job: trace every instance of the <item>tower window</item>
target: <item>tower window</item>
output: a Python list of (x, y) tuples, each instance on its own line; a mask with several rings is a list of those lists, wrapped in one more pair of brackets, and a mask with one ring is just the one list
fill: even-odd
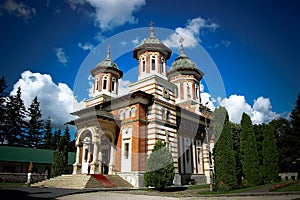
[(164, 58), (162, 56), (160, 64), (160, 72), (163, 73), (164, 73), (164, 66), (163, 68), (164, 64)]
[(152, 70), (155, 70), (155, 57), (151, 59), (151, 62)]
[(103, 82), (103, 89), (107, 89), (107, 77), (104, 77)]
[(166, 121), (170, 121), (170, 111), (167, 111), (166, 114)]
[(98, 91), (99, 87), (99, 77), (97, 77), (96, 80), (96, 91)]
[(115, 78), (112, 79), (111, 90), (114, 91), (115, 91), (115, 82), (116, 82)]
[(146, 66), (145, 57), (142, 57), (141, 61), (142, 59), (142, 71), (144, 72), (146, 67), (145, 64)]
[(195, 93), (196, 99), (199, 99), (198, 86), (195, 86)]

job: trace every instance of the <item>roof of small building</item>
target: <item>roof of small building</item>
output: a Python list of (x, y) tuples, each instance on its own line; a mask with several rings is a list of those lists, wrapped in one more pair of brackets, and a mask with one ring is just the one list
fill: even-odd
[[(20, 147), (6, 146), (0, 146), (0, 161), (17, 162), (28, 162), (32, 161), (34, 163), (53, 164), (53, 156), (54, 150), (41, 149), (29, 148)], [(75, 161), (75, 157), (76, 153), (74, 152), (68, 152), (68, 165), (72, 165)]]

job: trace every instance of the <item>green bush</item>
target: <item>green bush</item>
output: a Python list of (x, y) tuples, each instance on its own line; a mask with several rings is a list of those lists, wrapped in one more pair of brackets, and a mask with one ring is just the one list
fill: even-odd
[(155, 145), (153, 150), (148, 159), (146, 165), (146, 172), (144, 175), (144, 182), (146, 187), (150, 187), (149, 186), (153, 187), (158, 190), (162, 191), (163, 190), (168, 186), (172, 185), (175, 174), (172, 156), (170, 151), (168, 147), (166, 147), (164, 143), (162, 141), (158, 141)]

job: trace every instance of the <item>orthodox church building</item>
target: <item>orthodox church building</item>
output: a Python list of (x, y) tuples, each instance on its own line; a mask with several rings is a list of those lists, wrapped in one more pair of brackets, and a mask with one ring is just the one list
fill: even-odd
[(204, 74), (185, 53), (181, 40), (180, 54), (171, 65), (167, 72), (167, 61), (171, 58), (172, 51), (155, 36), (153, 27), (151, 25), (149, 37), (133, 50), (133, 56), (138, 63), (137, 81), (129, 85), (130, 93), (123, 96), (118, 96), (118, 88), (119, 80), (123, 75), (121, 69), (111, 60), (109, 47), (105, 59), (97, 64), (90, 72), (94, 79), (93, 92), (93, 97), (86, 101), (86, 108), (72, 113), (77, 118), (73, 122), (77, 129), (76, 140), (76, 160), (73, 166), (73, 174), (116, 174), (136, 187), (144, 187), (143, 177), (146, 170), (146, 161), (151, 153), (156, 142), (161, 139), (168, 146), (172, 154), (175, 171), (174, 185), (188, 184), (192, 181), (196, 183), (209, 183), (212, 177), (210, 152), (212, 148), (210, 145), (207, 133), (207, 128), (210, 122), (210, 114), (201, 103), (200, 92), (200, 82)]

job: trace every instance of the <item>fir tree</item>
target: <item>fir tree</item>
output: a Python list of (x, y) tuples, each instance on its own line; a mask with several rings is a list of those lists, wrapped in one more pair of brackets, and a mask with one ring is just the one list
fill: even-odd
[(63, 174), (65, 172), (66, 168), (67, 167), (65, 163), (67, 163), (66, 157), (64, 152), (62, 151), (56, 150), (53, 154), (53, 163), (51, 167), (51, 172), (50, 176), (53, 177), (59, 176)]
[(235, 156), (233, 148), (233, 144), (231, 131), (231, 127), (230, 123), (228, 119), (228, 114), (226, 114), (226, 118), (224, 126), (220, 136), (214, 148), (214, 156), (215, 178), (217, 190), (229, 190), (233, 189), (237, 187), (236, 166)]
[(146, 187), (151, 186), (159, 190), (163, 190), (168, 186), (172, 185), (172, 184), (175, 174), (172, 156), (170, 151), (168, 147), (167, 148), (163, 142), (159, 140), (160, 141), (157, 141), (152, 152), (149, 157), (146, 163), (146, 172), (144, 175), (144, 182)]
[(241, 124), (240, 145), (240, 157), (242, 166), (243, 180), (243, 185), (246, 186), (252, 186), (261, 184), (262, 180), (260, 174), (260, 168), (258, 158), (257, 148), (256, 144), (256, 140), (255, 136), (251, 119), (246, 113), (243, 113), (242, 116)]
[(42, 136), (43, 132), (43, 125), (42, 114), (40, 109), (40, 105), (38, 100), (36, 96), (32, 101), (32, 102), (28, 110), (29, 122), (27, 128), (27, 133), (26, 137), (27, 141), (27, 146), (29, 147), (33, 147), (37, 148), (41, 147)]
[(0, 119), (0, 143), (3, 144), (6, 138), (5, 133), (6, 133), (5, 129), (5, 125), (6, 111), (6, 99), (8, 95), (8, 93), (4, 90), (6, 90), (8, 86), (7, 87), (6, 81), (4, 76), (3, 75), (0, 79), (0, 114), (1, 112)]
[(7, 134), (7, 139), (8, 145), (25, 146), (26, 144), (24, 138), (25, 128), (27, 124), (25, 120), (27, 113), (23, 100), (21, 98), (21, 89), (22, 88), (18, 87), (17, 94), (9, 97), (9, 101), (7, 103), (7, 114), (4, 123), (5, 121), (5, 130)]
[(50, 117), (48, 117), (45, 124), (44, 128), (43, 143), (43, 148), (46, 149), (50, 149), (55, 150), (56, 148), (56, 144), (53, 140), (52, 127), (51, 122), (52, 124), (52, 121)]
[(263, 143), (263, 172), (264, 176), (263, 176), (265, 183), (269, 183), (272, 181), (276, 180), (276, 179), (278, 176), (278, 154), (275, 137), (274, 134), (274, 127), (271, 125), (266, 125), (265, 128), (265, 133)]

